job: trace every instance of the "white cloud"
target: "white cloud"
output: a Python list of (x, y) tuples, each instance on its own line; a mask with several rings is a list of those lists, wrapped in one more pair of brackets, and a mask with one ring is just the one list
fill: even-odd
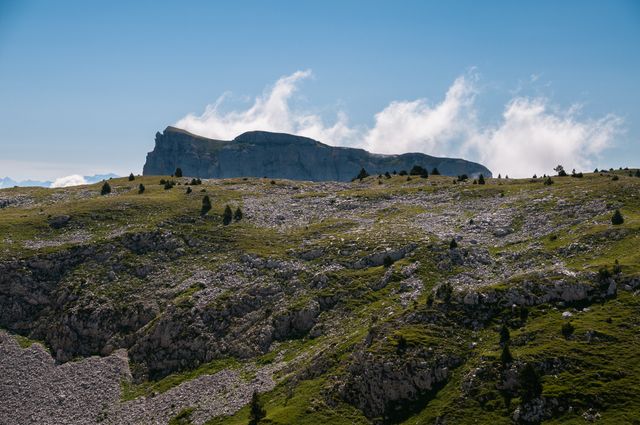
[(372, 152), (387, 153), (422, 152), (434, 155), (448, 155), (452, 150), (451, 144), (457, 140), (466, 136), (473, 128), (474, 121), (472, 107), (475, 94), (475, 90), (469, 78), (459, 77), (448, 90), (444, 99), (440, 104), (430, 107), (424, 99), (419, 99), (414, 101), (394, 102), (375, 115), (375, 126), (365, 133), (363, 146)]
[(461, 157), (482, 163), (490, 168), (493, 173), (521, 177), (551, 172), (554, 166), (560, 163), (568, 169), (589, 170), (593, 160), (612, 144), (614, 136), (621, 130), (622, 120), (613, 114), (597, 119), (581, 119), (579, 105), (573, 105), (566, 110), (553, 109), (545, 98), (515, 97), (506, 104), (501, 120), (497, 124), (483, 125), (477, 122), (474, 102), (478, 92), (475, 86), (477, 78), (474, 71), (455, 80), (442, 100), (434, 104), (422, 99), (407, 101), (393, 101), (376, 115), (372, 128), (350, 126), (347, 115), (339, 111), (334, 123), (328, 126), (319, 115), (290, 108), (290, 101), (301, 81), (311, 76), (311, 71), (306, 69), (281, 78), (260, 96), (245, 110), (222, 112), (221, 107), (226, 95), (221, 96), (213, 105), (208, 105), (201, 116), (190, 114), (178, 121), (175, 126), (206, 137), (229, 140), (246, 131), (259, 130), (291, 133), (310, 137), (332, 145), (357, 146), (378, 153), (422, 152), (433, 155)]
[(612, 144), (615, 135), (620, 131), (623, 120), (612, 114), (596, 120), (588, 119), (580, 120), (578, 106), (574, 105), (563, 111), (551, 111), (547, 100), (542, 98), (515, 98), (506, 105), (501, 122), (498, 126), (480, 129), (468, 141), (463, 152), (487, 166), (496, 174), (501, 173), (521, 177), (535, 174), (552, 173), (554, 165), (561, 164), (567, 169), (590, 170), (593, 166), (593, 160)]
[(57, 178), (51, 185), (52, 188), (57, 188), (73, 186), (88, 184), (86, 180), (83, 176), (75, 174), (76, 175), (71, 175), (63, 177)]
[(246, 131), (257, 130), (292, 133), (302, 135), (334, 144), (341, 144), (355, 137), (356, 131), (348, 126), (346, 115), (339, 112), (335, 125), (326, 126), (319, 115), (296, 111), (292, 111), (289, 106), (289, 101), (297, 89), (297, 84), (312, 75), (310, 70), (296, 72), (291, 75), (280, 78), (271, 89), (264, 92), (262, 96), (257, 97), (252, 106), (246, 110), (240, 111), (222, 112), (220, 108), (225, 99), (226, 94), (222, 96), (213, 104), (206, 107), (203, 115), (190, 114), (178, 121), (175, 126), (206, 137), (218, 139), (229, 140)]

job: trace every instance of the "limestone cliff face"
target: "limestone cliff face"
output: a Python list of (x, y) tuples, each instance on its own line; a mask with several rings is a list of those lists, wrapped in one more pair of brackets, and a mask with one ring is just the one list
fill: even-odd
[(373, 154), (361, 149), (329, 146), (309, 138), (287, 134), (258, 131), (245, 132), (231, 141), (214, 140), (198, 136), (174, 127), (167, 127), (163, 133), (156, 133), (155, 149), (148, 154), (143, 171), (143, 175), (170, 175), (178, 166), (182, 169), (185, 176), (208, 178), (224, 178), (248, 176), (317, 181), (350, 181), (363, 166), (370, 174), (407, 170), (417, 164), (431, 171), (435, 167), (444, 175), (466, 174), (473, 177), (481, 174), (490, 178), (491, 172), (483, 165), (460, 159), (440, 158), (418, 153), (408, 153), (400, 155), (387, 155)]

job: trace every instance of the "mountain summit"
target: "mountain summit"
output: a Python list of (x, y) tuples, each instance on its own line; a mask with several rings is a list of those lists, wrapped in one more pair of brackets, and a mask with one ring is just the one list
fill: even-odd
[(372, 154), (362, 149), (330, 146), (309, 138), (283, 133), (260, 131), (245, 132), (231, 141), (208, 139), (171, 126), (156, 134), (154, 150), (148, 154), (143, 171), (143, 175), (171, 175), (178, 166), (186, 175), (207, 178), (228, 178), (245, 176), (279, 178), (314, 181), (350, 181), (362, 167), (372, 174), (412, 169), (416, 164), (430, 171), (435, 167), (444, 175), (455, 175), (466, 174), (473, 177), (481, 174), (490, 178), (491, 172), (480, 164), (460, 159), (434, 157), (420, 153), (408, 153), (397, 155)]

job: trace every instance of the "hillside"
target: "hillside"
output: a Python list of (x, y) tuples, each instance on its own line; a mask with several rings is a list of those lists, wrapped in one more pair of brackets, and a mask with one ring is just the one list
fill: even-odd
[[(548, 186), (543, 179), (486, 179), (485, 185), (444, 177), (371, 176), (362, 181), (319, 183), (257, 178), (213, 179), (191, 186), (191, 179), (150, 176), (109, 180), (112, 193), (101, 196), (101, 184), (60, 189), (14, 188), (0, 191), (0, 423), (79, 424), (247, 424), (253, 391), (258, 392), (266, 413), (265, 424), (416, 424), (607, 423), (639, 423), (640, 341), (640, 178), (622, 170), (574, 177), (554, 177)], [(222, 224), (226, 205), (242, 211), (242, 219)], [(209, 196), (213, 209), (200, 216), (204, 195)], [(612, 225), (611, 217), (619, 208), (625, 223)], [(173, 180), (176, 185), (160, 185), (160, 179)]]
[(156, 134), (154, 150), (148, 154), (143, 171), (143, 175), (170, 175), (179, 167), (189, 176), (207, 178), (260, 177), (315, 181), (351, 181), (362, 167), (373, 174), (411, 169), (415, 165), (419, 165), (431, 172), (435, 167), (444, 175), (456, 176), (463, 174), (476, 177), (480, 174), (491, 177), (491, 172), (482, 165), (461, 159), (440, 158), (418, 153), (408, 153), (400, 155), (387, 155), (373, 154), (361, 149), (330, 146), (309, 138), (280, 133), (257, 131), (243, 133), (231, 141), (208, 139), (174, 127), (167, 127), (164, 132)]

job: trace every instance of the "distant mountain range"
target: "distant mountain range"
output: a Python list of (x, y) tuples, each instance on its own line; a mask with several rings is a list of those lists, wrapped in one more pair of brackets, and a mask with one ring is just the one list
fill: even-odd
[[(25, 187), (50, 187), (54, 183), (53, 181), (25, 180), (17, 181), (9, 177), (0, 178), (0, 189), (4, 188), (8, 188), (16, 186)], [(99, 182), (106, 179), (119, 177), (118, 175), (111, 173), (107, 174), (98, 174), (90, 176), (83, 176), (83, 177), (87, 184), (91, 184)]]
[(362, 167), (371, 175), (404, 170), (408, 171), (417, 164), (430, 172), (436, 167), (441, 174), (454, 176), (464, 174), (474, 178), (481, 174), (485, 177), (492, 177), (490, 170), (480, 164), (461, 159), (436, 157), (420, 153), (408, 153), (396, 155), (386, 155), (370, 153), (362, 149), (330, 146), (309, 138), (289, 134), (260, 131), (252, 131), (241, 134), (232, 141), (224, 141), (205, 138), (174, 127), (167, 127), (163, 133), (156, 133), (154, 150), (148, 154), (143, 171), (143, 175), (171, 175), (179, 166), (185, 176), (208, 178), (222, 178), (250, 176), (315, 181), (348, 181), (355, 177)]

